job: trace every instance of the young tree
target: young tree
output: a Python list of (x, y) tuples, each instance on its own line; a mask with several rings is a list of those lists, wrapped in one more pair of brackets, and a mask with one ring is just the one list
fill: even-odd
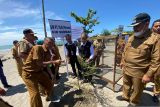
[(91, 9), (90, 8), (87, 14), (87, 17), (82, 17), (77, 15), (73, 12), (71, 12), (71, 16), (77, 21), (75, 22), (78, 22), (82, 24), (83, 24), (83, 28), (84, 32), (88, 33), (92, 33), (94, 30), (91, 28), (97, 24), (99, 24), (98, 20), (97, 19), (99, 18), (93, 18), (95, 14), (96, 15), (97, 12)]

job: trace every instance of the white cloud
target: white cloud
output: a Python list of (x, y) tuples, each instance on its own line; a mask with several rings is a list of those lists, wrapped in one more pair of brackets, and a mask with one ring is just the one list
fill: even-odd
[[(40, 6), (36, 8), (34, 8), (29, 4), (31, 3), (27, 3), (19, 2), (15, 0), (0, 0), (0, 3), (4, 5), (1, 5), (0, 8), (0, 19), (3, 20), (1, 19), (12, 18), (18, 18), (28, 16), (34, 16), (36, 18), (40, 19), (42, 18), (42, 14)], [(55, 13), (51, 11), (47, 11), (45, 12), (46, 16), (46, 20), (48, 18), (59, 20), (62, 20), (63, 18), (55, 14)]]
[[(19, 0), (0, 0), (0, 4), (4, 4), (0, 6), (0, 41), (0, 45), (3, 45), (12, 44), (13, 39), (14, 40), (18, 40), (22, 39), (23, 35), (22, 31), (26, 28), (30, 28), (37, 33), (38, 33), (37, 36), (41, 39), (45, 38), (44, 37), (43, 25), (42, 18), (42, 13), (40, 8), (38, 7), (31, 7), (33, 6), (29, 3), (23, 3), (23, 1)], [(12, 25), (7, 25), (8, 18), (10, 18), (12, 20), (13, 17), (15, 19), (12, 21), (18, 21), (19, 19), (23, 19), (23, 20), (27, 17), (36, 19), (36, 23), (26, 25), (28, 24), (25, 22), (21, 24), (17, 25), (16, 24)], [(48, 24), (48, 19), (62, 20), (66, 20), (64, 18), (51, 11), (46, 11), (46, 19), (47, 31), (48, 35), (51, 35), (50, 32)]]
[(5, 33), (0, 33), (0, 39), (1, 45), (11, 45), (14, 39), (15, 40), (20, 40), (23, 36), (23, 35), (17, 32), (3, 32)]
[(36, 16), (40, 14), (40, 11), (37, 9), (32, 8), (28, 5), (21, 4), (21, 3), (14, 2), (8, 1), (10, 2), (4, 1), (3, 6), (0, 7), (0, 19), (13, 18), (28, 16)]

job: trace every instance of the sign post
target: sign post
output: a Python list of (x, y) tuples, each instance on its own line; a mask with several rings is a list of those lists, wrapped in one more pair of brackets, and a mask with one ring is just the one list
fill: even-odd
[(68, 69), (68, 62), (66, 58), (65, 44), (64, 39), (64, 38), (66, 34), (70, 34), (71, 36), (71, 25), (70, 21), (58, 20), (56, 20), (48, 19), (51, 31), (51, 33), (52, 37), (59, 38), (62, 40), (63, 40), (64, 51), (65, 55), (66, 65), (67, 72), (67, 76), (69, 76)]
[(118, 34), (115, 40), (115, 51), (114, 62), (113, 75), (113, 91), (115, 91), (115, 83), (116, 85), (115, 79), (116, 73), (116, 69), (117, 61), (116, 63), (117, 55), (117, 46), (118, 42), (117, 44), (119, 37), (120, 35), (121, 37), (123, 30), (124, 26), (123, 25), (119, 25), (118, 32)]

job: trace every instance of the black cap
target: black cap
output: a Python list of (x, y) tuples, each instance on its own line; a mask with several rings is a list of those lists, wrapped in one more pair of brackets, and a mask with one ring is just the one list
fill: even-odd
[(14, 44), (18, 43), (18, 41), (16, 40), (14, 40), (13, 43)]
[(24, 29), (23, 32), (24, 35), (29, 34), (37, 34), (33, 32), (32, 29)]
[(140, 13), (136, 15), (133, 20), (132, 24), (130, 25), (131, 27), (136, 26), (143, 22), (150, 21), (150, 16), (146, 13)]

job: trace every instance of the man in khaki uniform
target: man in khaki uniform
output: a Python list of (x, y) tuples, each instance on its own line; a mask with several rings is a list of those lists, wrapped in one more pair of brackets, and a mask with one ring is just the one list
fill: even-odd
[[(160, 96), (160, 69), (159, 67), (157, 71), (154, 75), (154, 82), (155, 84), (153, 92), (154, 93), (153, 97), (153, 101), (155, 102), (159, 102), (158, 96)], [(160, 19), (159, 19), (155, 21), (154, 20), (152, 27), (152, 31), (156, 33), (160, 34)]]
[(18, 52), (20, 57), (22, 58), (23, 64), (27, 58), (27, 56), (28, 56), (30, 51), (34, 45), (35, 38), (34, 34), (36, 34), (30, 29), (27, 29), (23, 30), (24, 37), (22, 41), (19, 42), (19, 52)]
[(22, 76), (22, 69), (23, 63), (21, 58), (19, 57), (18, 52), (18, 48), (19, 44), (17, 40), (15, 40), (14, 42), (13, 40), (13, 45), (14, 45), (12, 49), (12, 54), (14, 59), (15, 59), (18, 71), (19, 75)]
[(96, 67), (98, 67), (100, 62), (100, 57), (102, 56), (102, 52), (103, 52), (105, 46), (104, 45), (102, 41), (103, 40), (99, 38), (93, 42), (94, 49), (95, 55), (95, 61)]
[[(146, 13), (141, 13), (137, 15), (136, 15), (134, 19), (134, 22), (130, 25), (133, 26), (134, 34), (129, 38), (128, 42), (125, 47), (122, 59), (121, 66), (123, 69), (123, 95), (118, 97), (117, 98), (117, 99), (122, 100), (130, 101), (130, 105), (132, 106), (136, 106), (139, 102), (140, 97), (143, 91), (145, 84), (150, 81), (153, 75), (157, 70), (160, 65), (160, 53), (159, 55), (160, 49), (160, 40), (158, 35), (154, 33), (151, 32), (151, 30), (149, 30), (150, 16)], [(131, 89), (133, 89), (131, 94)]]
[(51, 56), (49, 50), (50, 49), (52, 49), (53, 45), (53, 39), (51, 38), (45, 38), (43, 45), (37, 45), (32, 48), (29, 55), (26, 60), (23, 67), (22, 77), (26, 85), (30, 95), (30, 103), (31, 107), (42, 107), (42, 103), (39, 91), (38, 84), (41, 84), (45, 89), (47, 96), (47, 101), (49, 97), (51, 95), (53, 86), (51, 81), (48, 76), (44, 73), (43, 68), (45, 65), (46, 67), (50, 64), (60, 63), (60, 60), (52, 61), (51, 60)]

